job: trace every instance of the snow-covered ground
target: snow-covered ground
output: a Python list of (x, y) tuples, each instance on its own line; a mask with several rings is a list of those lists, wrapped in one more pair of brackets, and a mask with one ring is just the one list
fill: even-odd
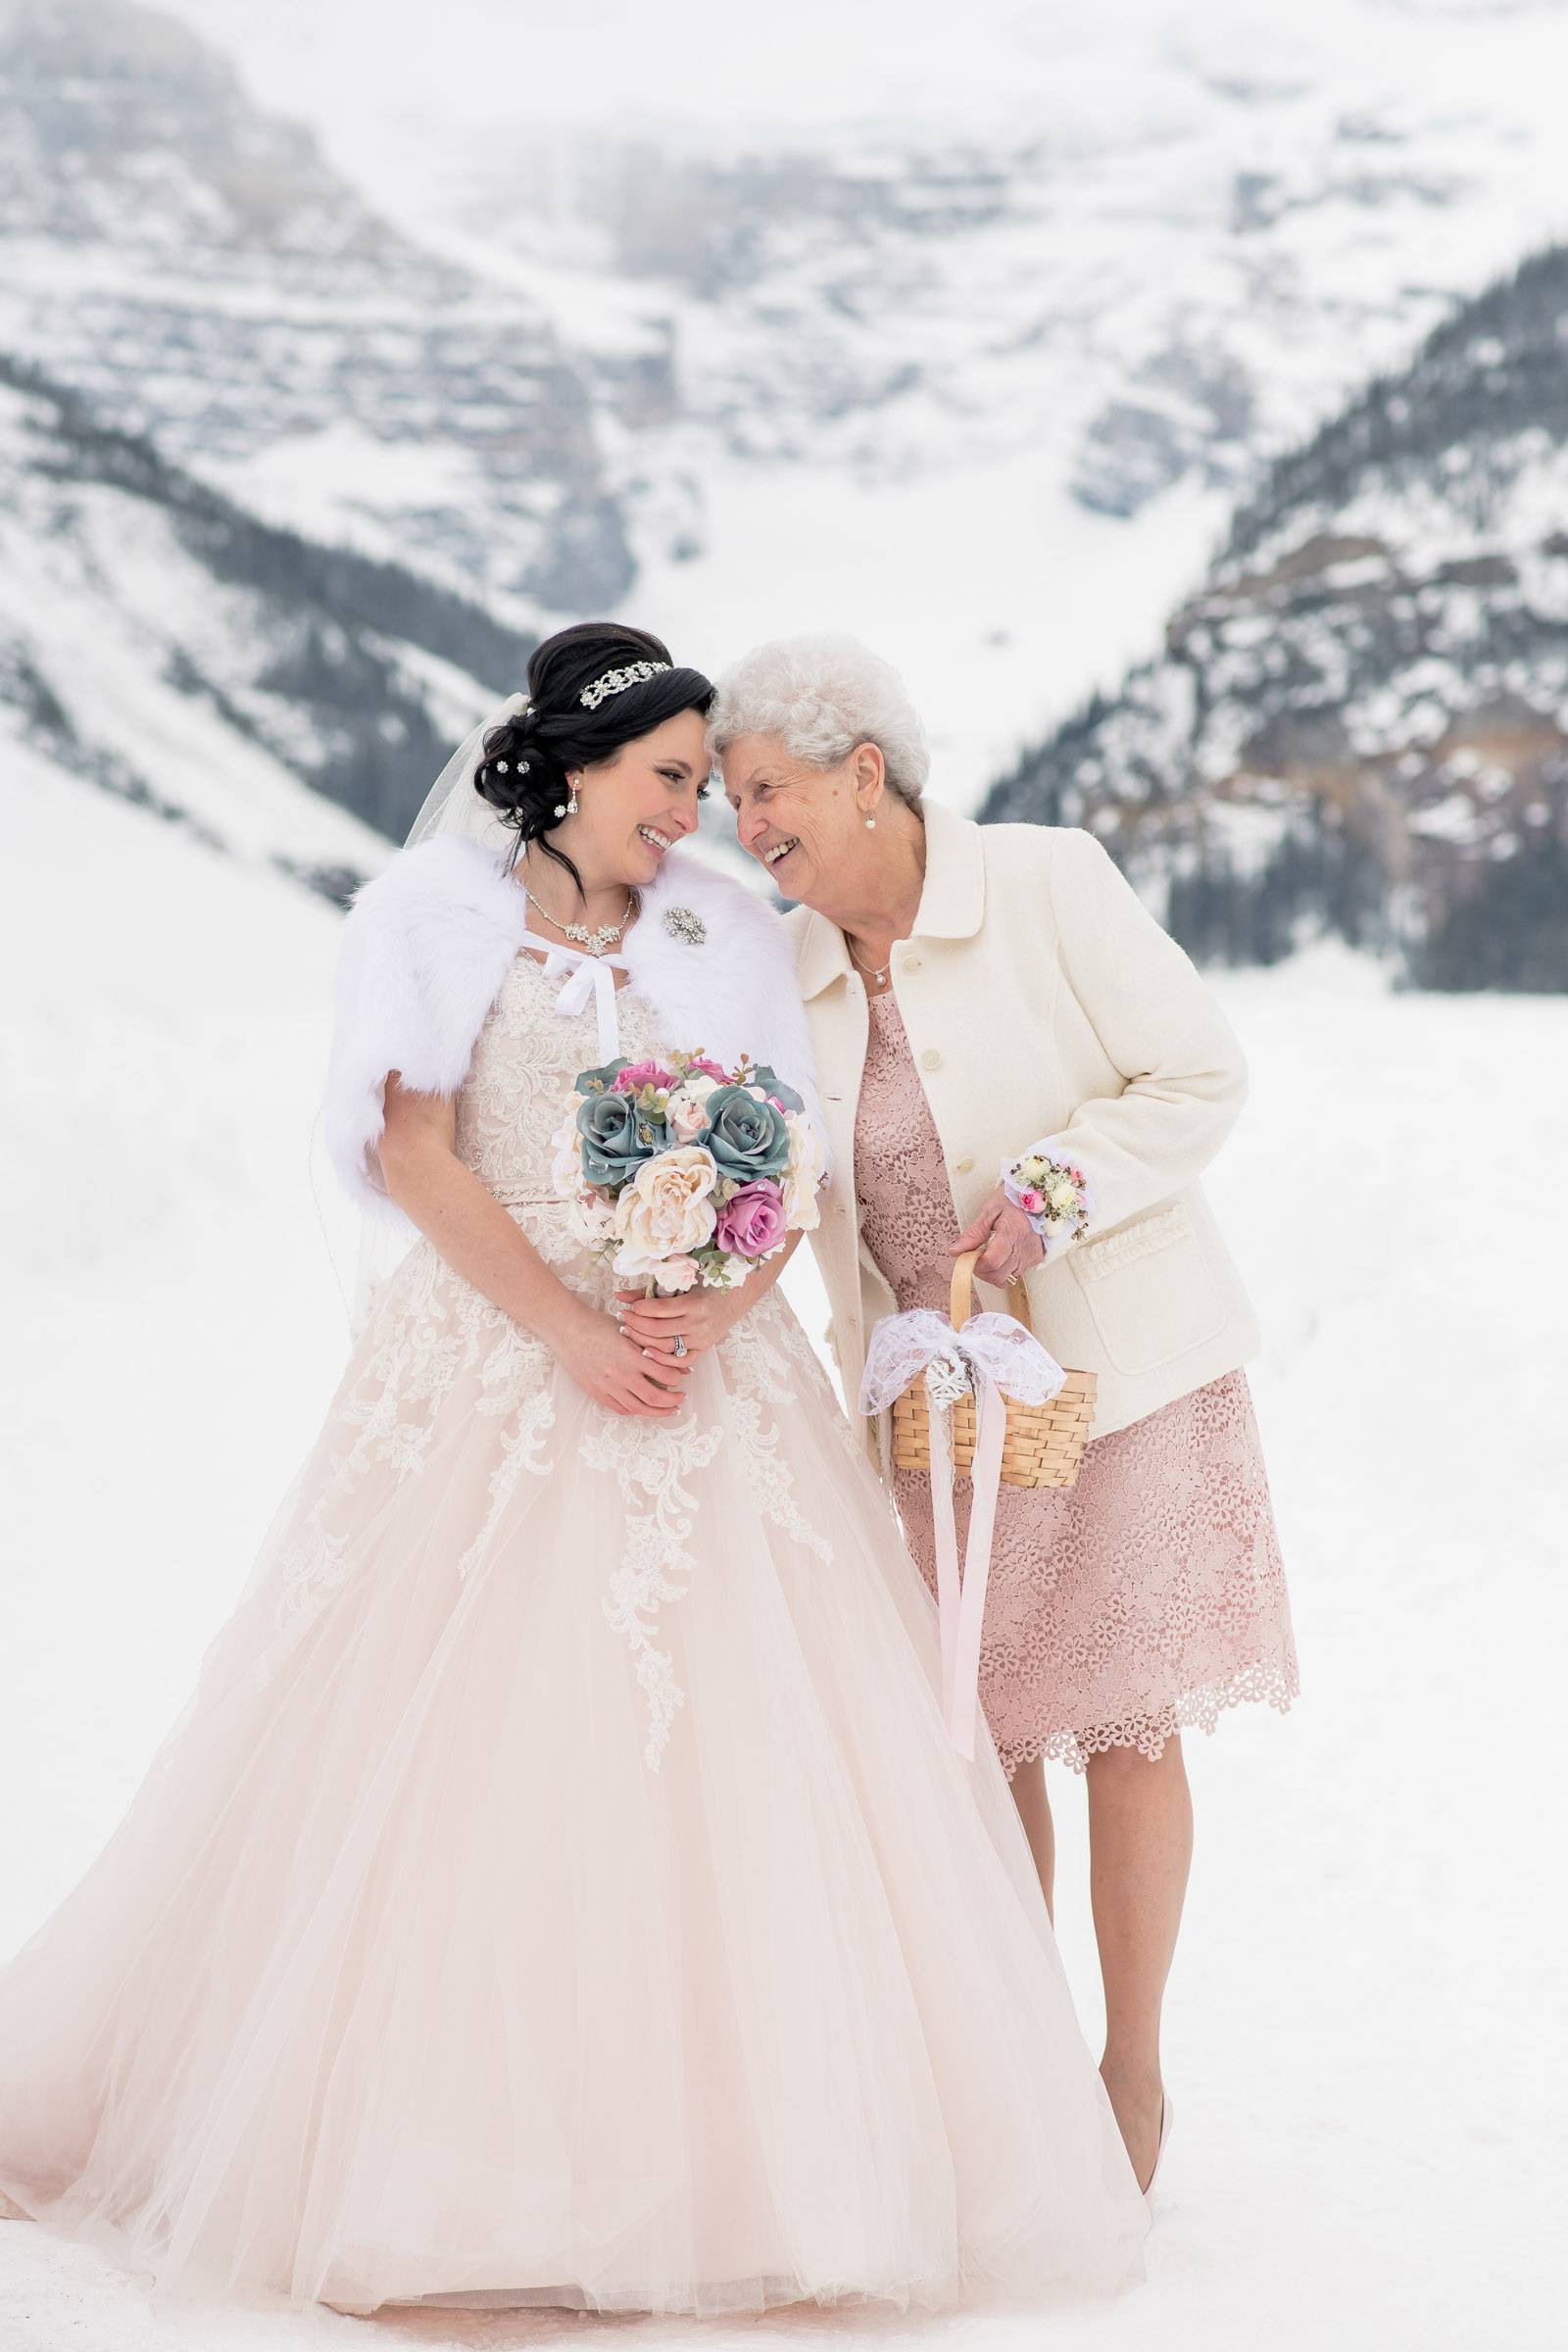
[[(1211, 1175), (1213, 1196), (1259, 1300), (1268, 1346), (1252, 1372), (1291, 1570), (1305, 1691), (1291, 1717), (1245, 1711), (1188, 1745), (1200, 1822), (1194, 1884), (1169, 2004), (1168, 2072), (1178, 2115), (1144, 2287), (1111, 2311), (1041, 2324), (962, 2321), (919, 2330), (783, 2316), (744, 2328), (617, 2323), (640, 2342), (731, 2347), (803, 2333), (814, 2342), (1233, 2352), (1266, 2338), (1282, 2352), (1534, 2352), (1562, 2340), (1553, 2246), (1563, 2153), (1559, 1969), (1567, 1919), (1552, 1858), (1564, 1601), (1561, 1325), (1568, 1253), (1560, 1208), (1568, 1001), (1400, 997), (1347, 953), (1311, 953), (1287, 969), (1217, 980), (1253, 1060), (1251, 1105)], [(337, 917), (307, 896), (42, 768), (21, 773), (0, 885), (0, 1061), (13, 1145), (0, 1171), (5, 1294), (0, 1406), (10, 1438), (0, 1611), (7, 1699), (0, 1727), (0, 1949), (10, 1949), (69, 1888), (117, 1818), (230, 1602), (336, 1379), (343, 1328), (307, 1175)], [(159, 2316), (96, 2257), (22, 2224), (0, 2224), (0, 2347), (9, 2352), (259, 2352), (368, 2340), (363, 2325), (324, 2314)], [(1098, 2027), (1078, 1782), (1054, 1775), (1063, 1847), (1058, 1924), (1089, 2034)], [(421, 2316), (376, 2322), (387, 2343), (501, 2347), (582, 2337), (583, 2322)], [(796, 1293), (816, 1334), (821, 1300), (804, 1275)]]

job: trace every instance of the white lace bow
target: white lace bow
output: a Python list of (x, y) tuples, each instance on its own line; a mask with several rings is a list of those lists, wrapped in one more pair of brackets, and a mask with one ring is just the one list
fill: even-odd
[[(921, 1373), (955, 1357), (968, 1376), (964, 1387), (979, 1390), (987, 1380), (1018, 1402), (1035, 1405), (1051, 1400), (1062, 1387), (1066, 1374), (1045, 1347), (1013, 1317), (996, 1311), (976, 1314), (957, 1332), (946, 1315), (935, 1309), (914, 1309), (882, 1319), (873, 1330), (860, 1384), (859, 1408), (863, 1415), (882, 1411)], [(941, 1379), (932, 1383), (934, 1396), (950, 1385)]]

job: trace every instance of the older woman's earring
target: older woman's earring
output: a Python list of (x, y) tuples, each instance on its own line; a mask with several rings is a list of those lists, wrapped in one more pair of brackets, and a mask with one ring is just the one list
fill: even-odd
[(874, 829), (876, 819), (871, 815), (867, 815), (864, 821), (867, 829)]

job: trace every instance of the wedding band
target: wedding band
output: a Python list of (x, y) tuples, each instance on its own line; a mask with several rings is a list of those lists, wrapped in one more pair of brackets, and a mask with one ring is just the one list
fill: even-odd
[(683, 1334), (677, 1333), (674, 1338), (672, 1353), (677, 1358), (684, 1357), (688, 1351), (687, 1342)]

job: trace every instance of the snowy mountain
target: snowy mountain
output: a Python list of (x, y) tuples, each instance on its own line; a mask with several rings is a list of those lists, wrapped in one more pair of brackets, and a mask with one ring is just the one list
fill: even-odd
[[(430, 143), (412, 157), (398, 218), (515, 280), (587, 350), (601, 318), (622, 333), (652, 313), (667, 324), (675, 399), (629, 450), (647, 483), (625, 499), (640, 600), (699, 642), (733, 643), (812, 620), (857, 628), (905, 665), (934, 727), (940, 790), (972, 801), (1025, 741), (1154, 643), (1169, 606), (1199, 577), (1235, 501), (1380, 370), (1404, 366), (1428, 331), (1567, 221), (1556, 94), (1568, 76), (1568, 22), (1560, 8), (1328, 0), (1304, 19), (1231, 5), (1034, 11), (978, 0), (960, 16), (808, 7), (784, 45), (752, 25), (702, 52), (731, 106), (691, 88), (688, 107), (646, 109), (640, 137), (583, 125)], [(784, 128), (761, 118), (775, 79), (796, 91), (815, 59), (814, 84)], [(644, 522), (655, 490), (680, 511), (678, 540), (662, 513)], [(592, 84), (618, 77), (595, 44)]]
[[(1146, 650), (1262, 468), (1562, 220), (1553, 54), (1564, 46), (1560, 9), (1425, 0), (1334, 0), (1259, 39), (1254, 10), (1142, 5), (1072, 20), (984, 0), (940, 33), (915, 15), (804, 6), (788, 43), (725, 11), (720, 41), (681, 37), (690, 11), (518, 12), (458, 0), (417, 43), (389, 42), (371, 11), (306, 1), (174, 0), (182, 21), (116, 0), (0, 0), (0, 347), (18, 350), (263, 514), (420, 567), (524, 624), (609, 608), (635, 612), (711, 665), (759, 635), (808, 625), (854, 626), (906, 667), (931, 723), (944, 797), (970, 804), (1023, 744)], [(311, 128), (255, 103), (214, 39), (244, 59)]]
[(987, 815), (1091, 823), (1164, 906), (1169, 925), (1200, 956), (1271, 961), (1314, 927), (1396, 944), (1421, 984), (1568, 989), (1568, 246), (1539, 254), (1437, 329), (1409, 368), (1378, 379), (1333, 422), (1277, 465), (1239, 515), (1210, 576), (1168, 623), (1163, 653), (1079, 713), (992, 792)]
[[(118, 0), (0, 0), (0, 342), (94, 399), (118, 425), (151, 433), (166, 457), (206, 466), (279, 520), (344, 535), (373, 554), (416, 561), (449, 583), (556, 605), (613, 600), (632, 572), (583, 383), (548, 319), (514, 290), (497, 293), (394, 230), (325, 161), (309, 131), (255, 107), (226, 60), (171, 17)], [(621, 395), (635, 412), (658, 392), (631, 362)]]
[(528, 643), (425, 579), (267, 524), (166, 462), (146, 439), (108, 428), (88, 403), (0, 356), (0, 748), (8, 739), (245, 858), (274, 864), (335, 897), (385, 859), (388, 835), (401, 836), (460, 734), (523, 671)]

